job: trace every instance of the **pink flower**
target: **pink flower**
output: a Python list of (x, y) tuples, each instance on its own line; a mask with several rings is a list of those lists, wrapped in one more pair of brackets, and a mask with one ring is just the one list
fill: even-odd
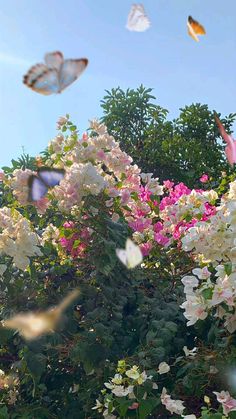
[(168, 246), (170, 242), (170, 239), (168, 237), (164, 236), (160, 233), (155, 233), (154, 236), (155, 241), (159, 244), (164, 246)]
[(167, 180), (163, 182), (163, 184), (165, 187), (165, 188), (170, 190), (174, 186), (174, 182), (170, 181), (171, 180)]
[(209, 179), (209, 176), (207, 174), (203, 174), (200, 178), (200, 180), (199, 178), (200, 182), (205, 183), (207, 183)]
[(88, 140), (88, 135), (85, 131), (85, 133), (83, 133), (82, 138), (82, 142), (87, 142)]
[(47, 209), (50, 205), (50, 202), (48, 198), (46, 197), (44, 197), (39, 200), (35, 202), (34, 203), (35, 207), (37, 208), (39, 213), (43, 214)]
[(125, 189), (121, 191), (121, 204), (123, 205), (127, 205), (130, 199), (130, 192), (126, 189)]
[(158, 233), (159, 232), (162, 230), (163, 230), (163, 226), (161, 222), (159, 221), (153, 225), (154, 232)]
[(143, 231), (151, 226), (152, 222), (150, 219), (146, 219), (142, 217), (134, 221), (129, 222), (129, 227), (131, 227), (134, 231), (143, 232)]
[(153, 246), (151, 242), (148, 242), (140, 244), (140, 249), (142, 253), (143, 256), (148, 256)]
[(103, 161), (105, 161), (106, 157), (106, 156), (105, 152), (101, 149), (97, 151), (97, 159)]
[(228, 391), (221, 391), (220, 393), (218, 392), (213, 392), (216, 396), (217, 397), (217, 401), (222, 404), (223, 410), (224, 415), (228, 415), (228, 413), (232, 411), (236, 411), (236, 399), (233, 399), (229, 393)]
[(150, 197), (152, 193), (148, 190), (147, 186), (141, 186), (140, 189), (139, 197), (142, 202), (145, 202), (150, 200)]

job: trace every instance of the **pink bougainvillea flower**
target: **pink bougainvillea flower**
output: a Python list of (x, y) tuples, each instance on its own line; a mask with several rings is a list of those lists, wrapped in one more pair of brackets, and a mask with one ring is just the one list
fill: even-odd
[(205, 183), (207, 183), (209, 179), (209, 176), (207, 174), (203, 174), (200, 178), (200, 180), (199, 178), (200, 182)]
[(145, 202), (150, 200), (150, 197), (152, 193), (148, 190), (147, 186), (143, 187), (142, 185), (140, 188), (140, 191), (139, 196), (142, 202)]
[(153, 246), (151, 242), (145, 242), (147, 243), (143, 243), (139, 246), (143, 256), (148, 256)]
[(236, 162), (236, 140), (232, 139), (234, 138), (226, 132), (224, 127), (221, 122), (217, 116), (215, 116), (215, 119), (219, 129), (219, 131), (222, 137), (227, 144), (226, 148), (225, 149), (225, 153), (228, 161), (231, 166), (233, 166)]
[(173, 185), (174, 187), (174, 182), (173, 182), (169, 180), (165, 180), (167, 181), (163, 181), (163, 185), (164, 185), (166, 189), (172, 189)]
[(154, 236), (155, 241), (159, 244), (164, 246), (168, 246), (170, 242), (170, 239), (168, 237), (164, 236), (160, 233), (155, 233)]

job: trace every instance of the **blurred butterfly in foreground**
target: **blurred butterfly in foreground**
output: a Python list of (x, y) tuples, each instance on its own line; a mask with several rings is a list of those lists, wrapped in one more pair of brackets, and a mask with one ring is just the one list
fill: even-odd
[(27, 86), (33, 90), (37, 92), (45, 95), (49, 95), (55, 93), (60, 93), (67, 87), (75, 81), (82, 73), (88, 65), (88, 59), (84, 58), (78, 59), (70, 59), (64, 60), (62, 52), (56, 51), (45, 55), (45, 64), (42, 63), (34, 65), (23, 78), (23, 83)]
[(218, 117), (215, 114), (215, 119), (218, 127), (219, 129), (220, 134), (224, 140), (227, 144), (226, 148), (225, 149), (225, 153), (228, 161), (231, 166), (233, 166), (236, 162), (236, 140), (234, 140), (232, 136), (227, 133), (224, 127)]
[(55, 307), (43, 312), (35, 312), (20, 313), (11, 318), (7, 320), (2, 321), (3, 326), (9, 329), (18, 330), (19, 332), (25, 339), (30, 340), (38, 338), (46, 333), (53, 333), (61, 318), (63, 312), (72, 302), (79, 294), (79, 290), (77, 289), (67, 295), (58, 306)]
[(150, 26), (150, 21), (145, 12), (144, 7), (142, 4), (133, 4), (129, 13), (127, 22), (126, 27), (128, 30), (133, 31), (142, 32), (147, 30)]
[(135, 244), (128, 238), (126, 242), (126, 248), (124, 249), (116, 249), (116, 253), (121, 262), (129, 269), (131, 269), (135, 267), (141, 263), (143, 259), (142, 253), (138, 245)]
[(204, 28), (199, 22), (195, 20), (190, 16), (188, 18), (187, 25), (188, 29), (188, 33), (195, 41), (199, 42), (198, 36), (196, 35), (205, 35), (206, 33), (205, 29)]
[(59, 169), (47, 168), (43, 167), (45, 168), (40, 168), (37, 172), (37, 176), (35, 175), (31, 175), (28, 180), (29, 192), (29, 201), (37, 201), (43, 198), (47, 193), (49, 188), (51, 188), (59, 184), (60, 182), (64, 177), (65, 172), (63, 169)]

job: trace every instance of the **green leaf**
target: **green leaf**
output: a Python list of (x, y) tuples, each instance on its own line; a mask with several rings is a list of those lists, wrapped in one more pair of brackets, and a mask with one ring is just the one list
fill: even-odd
[(8, 419), (9, 417), (8, 411), (6, 406), (4, 406), (0, 408), (0, 419)]
[(150, 413), (160, 404), (160, 399), (156, 398), (149, 398), (151, 399), (143, 400), (141, 401), (139, 407), (138, 411), (139, 413), (139, 419), (143, 419), (147, 418)]
[(46, 362), (47, 358), (41, 353), (35, 353), (31, 351), (28, 351), (24, 356), (25, 362), (26, 360), (27, 367), (33, 379), (36, 384), (39, 383), (40, 379), (46, 368)]

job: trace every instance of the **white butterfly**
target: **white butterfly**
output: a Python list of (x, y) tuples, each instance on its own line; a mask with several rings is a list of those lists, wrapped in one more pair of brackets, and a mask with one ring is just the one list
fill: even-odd
[(150, 26), (150, 21), (145, 12), (144, 7), (142, 4), (133, 4), (129, 13), (127, 22), (126, 27), (128, 30), (133, 31), (142, 32), (147, 30)]
[(60, 93), (67, 87), (75, 81), (82, 73), (88, 65), (88, 59), (84, 58), (78, 59), (70, 59), (64, 60), (63, 54), (57, 50), (56, 52), (45, 54), (45, 64), (37, 64), (30, 69), (23, 79), (23, 83), (33, 90), (37, 92), (45, 95), (49, 95), (55, 93)]
[(121, 262), (129, 269), (131, 269), (135, 267), (141, 263), (143, 259), (142, 253), (138, 245), (134, 244), (129, 237), (126, 242), (126, 248), (124, 249), (116, 249), (116, 253)]

